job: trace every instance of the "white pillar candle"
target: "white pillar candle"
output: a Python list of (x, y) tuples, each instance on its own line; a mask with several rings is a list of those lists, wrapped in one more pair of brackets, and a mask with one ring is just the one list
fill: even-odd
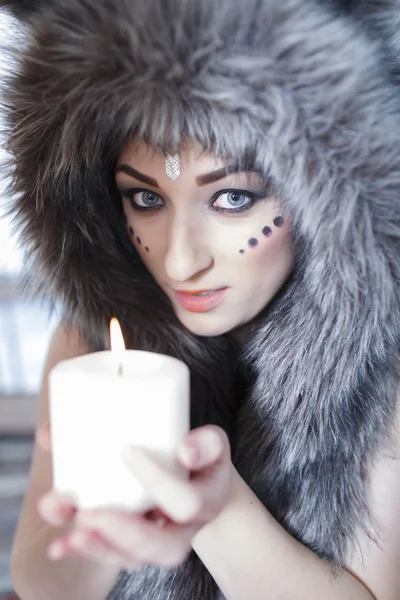
[(60, 493), (70, 496), (80, 509), (103, 508), (116, 508), (129, 511), (142, 511), (151, 509), (154, 504), (131, 473), (120, 454), (126, 446), (135, 445), (145, 447), (177, 472), (187, 476), (175, 460), (177, 448), (189, 430), (189, 409), (190, 381), (189, 370), (183, 362), (171, 357), (154, 353), (132, 350), (117, 353), (113, 350), (93, 353), (61, 362), (53, 368), (49, 375), (49, 395), (53, 466), (53, 488)]

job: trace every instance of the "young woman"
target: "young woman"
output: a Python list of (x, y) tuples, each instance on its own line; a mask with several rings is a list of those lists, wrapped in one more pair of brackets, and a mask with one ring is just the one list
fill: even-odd
[[(13, 546), (12, 573), (17, 592), (25, 599), (181, 600), (310, 598), (395, 600), (400, 594), (399, 441), (398, 420), (400, 315), (400, 108), (392, 27), (399, 14), (396, 2), (384, 13), (365, 2), (359, 15), (347, 3), (306, 0), (204, 0), (195, 3), (184, 0), (49, 0), (29, 14), (29, 27), (6, 91), (8, 142), (13, 164), (14, 208), (32, 264), (32, 283), (63, 305), (64, 318), (50, 349), (39, 407), (38, 433), (29, 484)], [(129, 347), (166, 353), (186, 361), (191, 371), (192, 429), (176, 456), (193, 473), (189, 482), (180, 481), (148, 455), (133, 447), (128, 464), (155, 500), (161, 513), (137, 516), (109, 510), (81, 511), (51, 491), (51, 449), (45, 425), (48, 420), (47, 372), (58, 360), (107, 347), (108, 320), (118, 317)]]

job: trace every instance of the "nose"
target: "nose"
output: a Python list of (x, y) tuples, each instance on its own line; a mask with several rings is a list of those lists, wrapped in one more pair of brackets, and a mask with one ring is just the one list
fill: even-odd
[(165, 270), (169, 279), (179, 282), (183, 282), (192, 278), (197, 274), (211, 267), (214, 261), (212, 253), (193, 217), (190, 219), (175, 219), (169, 228), (168, 245), (165, 261)]

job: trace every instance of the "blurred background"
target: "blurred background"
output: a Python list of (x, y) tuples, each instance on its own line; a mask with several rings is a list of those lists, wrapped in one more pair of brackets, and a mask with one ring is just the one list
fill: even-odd
[[(33, 445), (34, 430), (36, 425), (36, 402), (41, 383), (42, 372), (50, 338), (56, 323), (56, 316), (50, 316), (49, 306), (23, 293), (21, 284), (24, 262), (23, 250), (17, 247), (17, 237), (14, 233), (10, 218), (5, 215), (7, 203), (11, 200), (7, 194), (7, 182), (4, 175), (4, 171), (0, 166), (0, 600), (13, 598), (9, 572), (9, 560), (12, 541), (26, 486)], [(16, 25), (9, 15), (0, 11), (0, 67), (1, 75), (9, 67), (4, 48), (16, 31)], [(0, 165), (6, 156), (3, 149), (4, 141), (0, 135)], [(0, 114), (0, 132), (3, 125)]]

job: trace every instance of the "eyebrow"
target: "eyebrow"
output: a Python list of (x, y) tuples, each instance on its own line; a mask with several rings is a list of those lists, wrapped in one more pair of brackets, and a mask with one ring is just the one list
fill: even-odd
[[(217, 181), (233, 173), (255, 172), (261, 175), (261, 172), (253, 167), (241, 166), (237, 164), (233, 164), (205, 174), (196, 177), (196, 182), (200, 187)], [(142, 173), (130, 166), (125, 164), (121, 164), (116, 169), (116, 173), (122, 172), (154, 187), (159, 187), (157, 180)]]
[(245, 166), (241, 166), (237, 164), (233, 164), (228, 166), (206, 174), (197, 176), (196, 179), (197, 184), (200, 186), (206, 185), (217, 181), (233, 173), (257, 172), (261, 175), (259, 171), (253, 167)]
[(123, 172), (130, 176), (135, 178), (154, 187), (159, 187), (157, 181), (153, 178), (141, 173), (132, 167), (125, 164), (120, 164), (116, 169), (116, 173)]

